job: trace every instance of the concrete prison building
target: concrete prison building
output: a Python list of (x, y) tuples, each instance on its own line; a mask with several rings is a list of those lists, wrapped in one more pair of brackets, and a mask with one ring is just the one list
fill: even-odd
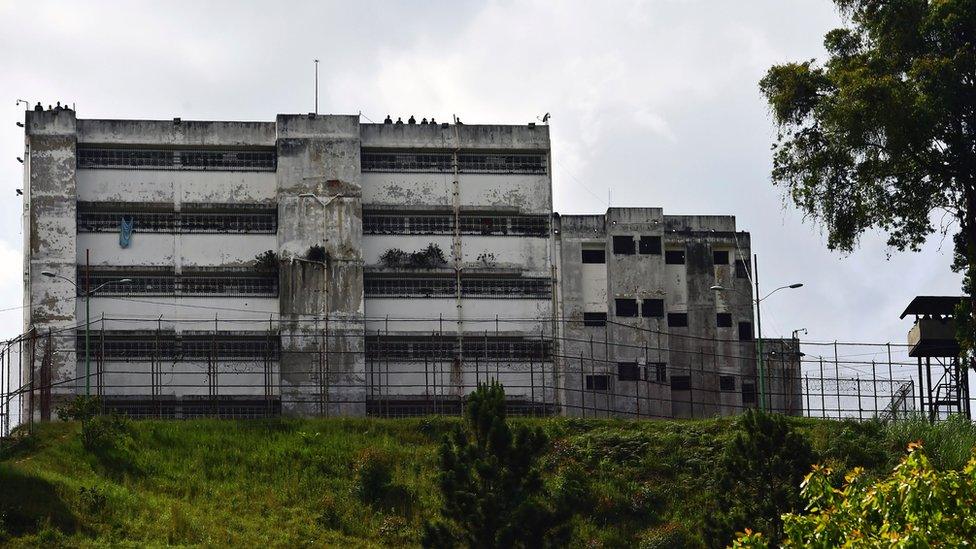
[[(24, 231), (25, 337), (20, 371), (33, 388), (23, 406), (43, 420), (64, 400), (89, 391), (109, 408), (135, 415), (255, 417), (269, 415), (395, 415), (457, 412), (478, 382), (500, 380), (515, 411), (585, 416), (684, 417), (732, 413), (757, 405), (757, 385), (748, 233), (737, 231), (733, 217), (664, 215), (660, 208), (612, 208), (604, 215), (560, 215), (553, 212), (550, 145), (548, 126), (405, 123), (361, 124), (357, 115), (279, 115), (274, 122), (229, 122), (78, 119), (71, 109), (41, 109), (26, 112)], [(775, 360), (767, 357), (770, 404), (779, 410), (799, 414), (798, 351), (788, 340)]]

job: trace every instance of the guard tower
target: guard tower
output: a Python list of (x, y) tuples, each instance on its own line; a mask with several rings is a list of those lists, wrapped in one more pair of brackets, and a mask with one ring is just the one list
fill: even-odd
[[(908, 335), (909, 355), (918, 359), (919, 401), (920, 411), (928, 414), (930, 422), (952, 413), (964, 414), (971, 419), (969, 396), (968, 369), (960, 364), (960, 348), (956, 338), (956, 325), (954, 319), (955, 306), (964, 298), (951, 296), (916, 296), (899, 318), (914, 315), (915, 321)], [(933, 383), (933, 364), (937, 381)]]

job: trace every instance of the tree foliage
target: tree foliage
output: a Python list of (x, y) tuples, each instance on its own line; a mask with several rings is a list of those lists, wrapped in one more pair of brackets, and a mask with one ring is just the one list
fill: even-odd
[(716, 482), (717, 508), (710, 516), (705, 530), (712, 546), (724, 547), (733, 537), (735, 533), (748, 526), (759, 527), (775, 540), (781, 537), (781, 514), (800, 509), (799, 485), (815, 460), (810, 445), (802, 435), (794, 431), (783, 416), (749, 410), (739, 418), (739, 431), (726, 448), (719, 462)]
[[(831, 483), (831, 470), (816, 466), (803, 482), (802, 494), (807, 503), (807, 514), (788, 514), (784, 516), (785, 547), (881, 547), (900, 548), (969, 546), (976, 537), (976, 456), (961, 470), (938, 471), (931, 465), (920, 444), (911, 444), (907, 455), (888, 477), (873, 483), (866, 482), (863, 469), (857, 467), (848, 474), (842, 489), (835, 489)], [(768, 540), (760, 533), (747, 530), (732, 547), (765, 548), (769, 546)]]
[[(825, 225), (829, 248), (851, 251), (864, 231), (873, 227), (887, 232), (889, 245), (898, 250), (916, 250), (941, 224), (940, 212), (958, 224), (955, 269), (966, 273), (964, 289), (971, 297), (976, 263), (976, 0), (834, 0), (848, 25), (827, 32), (824, 43), (829, 57), (822, 63), (812, 60), (772, 66), (759, 84), (780, 130), (774, 149), (772, 178), (804, 213)], [(972, 335), (972, 325), (963, 328)]]
[(506, 423), (504, 389), (494, 381), (490, 386), (483, 384), (468, 398), (463, 427), (444, 439), (440, 452), (440, 468), (439, 485), (443, 498), (442, 519), (425, 524), (424, 545), (428, 547), (542, 547), (563, 545), (568, 539), (575, 504), (586, 499), (580, 492), (580, 482), (570, 482), (570, 488), (553, 493), (546, 489), (539, 466), (539, 460), (547, 450), (548, 439), (540, 429), (517, 426), (513, 428)]

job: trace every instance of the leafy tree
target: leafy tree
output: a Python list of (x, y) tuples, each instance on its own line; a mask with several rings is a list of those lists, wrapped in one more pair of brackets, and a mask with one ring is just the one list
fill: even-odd
[(578, 479), (574, 479), (570, 488), (553, 493), (545, 488), (538, 461), (546, 451), (548, 441), (541, 429), (522, 426), (511, 427), (506, 422), (504, 389), (494, 381), (490, 386), (483, 383), (470, 395), (465, 412), (464, 426), (445, 438), (440, 451), (440, 469), (439, 486), (443, 496), (442, 519), (425, 524), (423, 544), (428, 547), (543, 547), (564, 545), (568, 539), (574, 504), (586, 499), (580, 492)]
[[(938, 472), (930, 463), (919, 444), (911, 444), (908, 454), (889, 476), (874, 483), (864, 482), (863, 469), (857, 468), (847, 475), (843, 488), (836, 490), (830, 482), (831, 471), (823, 467), (816, 467), (804, 480), (802, 493), (807, 502), (808, 514), (788, 514), (784, 516), (785, 546), (826, 548), (841, 547), (876, 547), (897, 548), (969, 546), (976, 537), (976, 458), (971, 459), (962, 471), (953, 470)], [(732, 547), (769, 548), (768, 540), (759, 533), (747, 530)]]
[(928, 235), (934, 233), (940, 212), (957, 221), (955, 269), (964, 273), (963, 289), (971, 298), (957, 310), (964, 347), (972, 342), (976, 273), (976, 0), (834, 0), (848, 24), (825, 34), (826, 62), (812, 60), (773, 66), (759, 83), (780, 130), (774, 149), (772, 177), (775, 184), (783, 186), (799, 209), (826, 226), (829, 248), (851, 251), (865, 229), (880, 228), (888, 234), (888, 244), (899, 251), (918, 250)]
[(783, 416), (750, 410), (739, 418), (739, 431), (727, 446), (718, 463), (715, 491), (717, 509), (709, 515), (706, 525), (706, 534), (712, 546), (723, 547), (733, 538), (735, 533), (748, 526), (758, 527), (776, 541), (780, 538), (782, 525), (780, 517), (783, 513), (800, 509), (799, 485), (814, 462), (811, 446), (801, 434), (794, 432)]

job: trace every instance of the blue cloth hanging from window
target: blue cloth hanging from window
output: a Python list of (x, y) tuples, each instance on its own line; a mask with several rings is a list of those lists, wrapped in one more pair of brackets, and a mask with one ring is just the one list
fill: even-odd
[(119, 244), (122, 248), (126, 248), (130, 245), (131, 237), (134, 227), (134, 218), (132, 217), (127, 218), (122, 216), (120, 226)]

